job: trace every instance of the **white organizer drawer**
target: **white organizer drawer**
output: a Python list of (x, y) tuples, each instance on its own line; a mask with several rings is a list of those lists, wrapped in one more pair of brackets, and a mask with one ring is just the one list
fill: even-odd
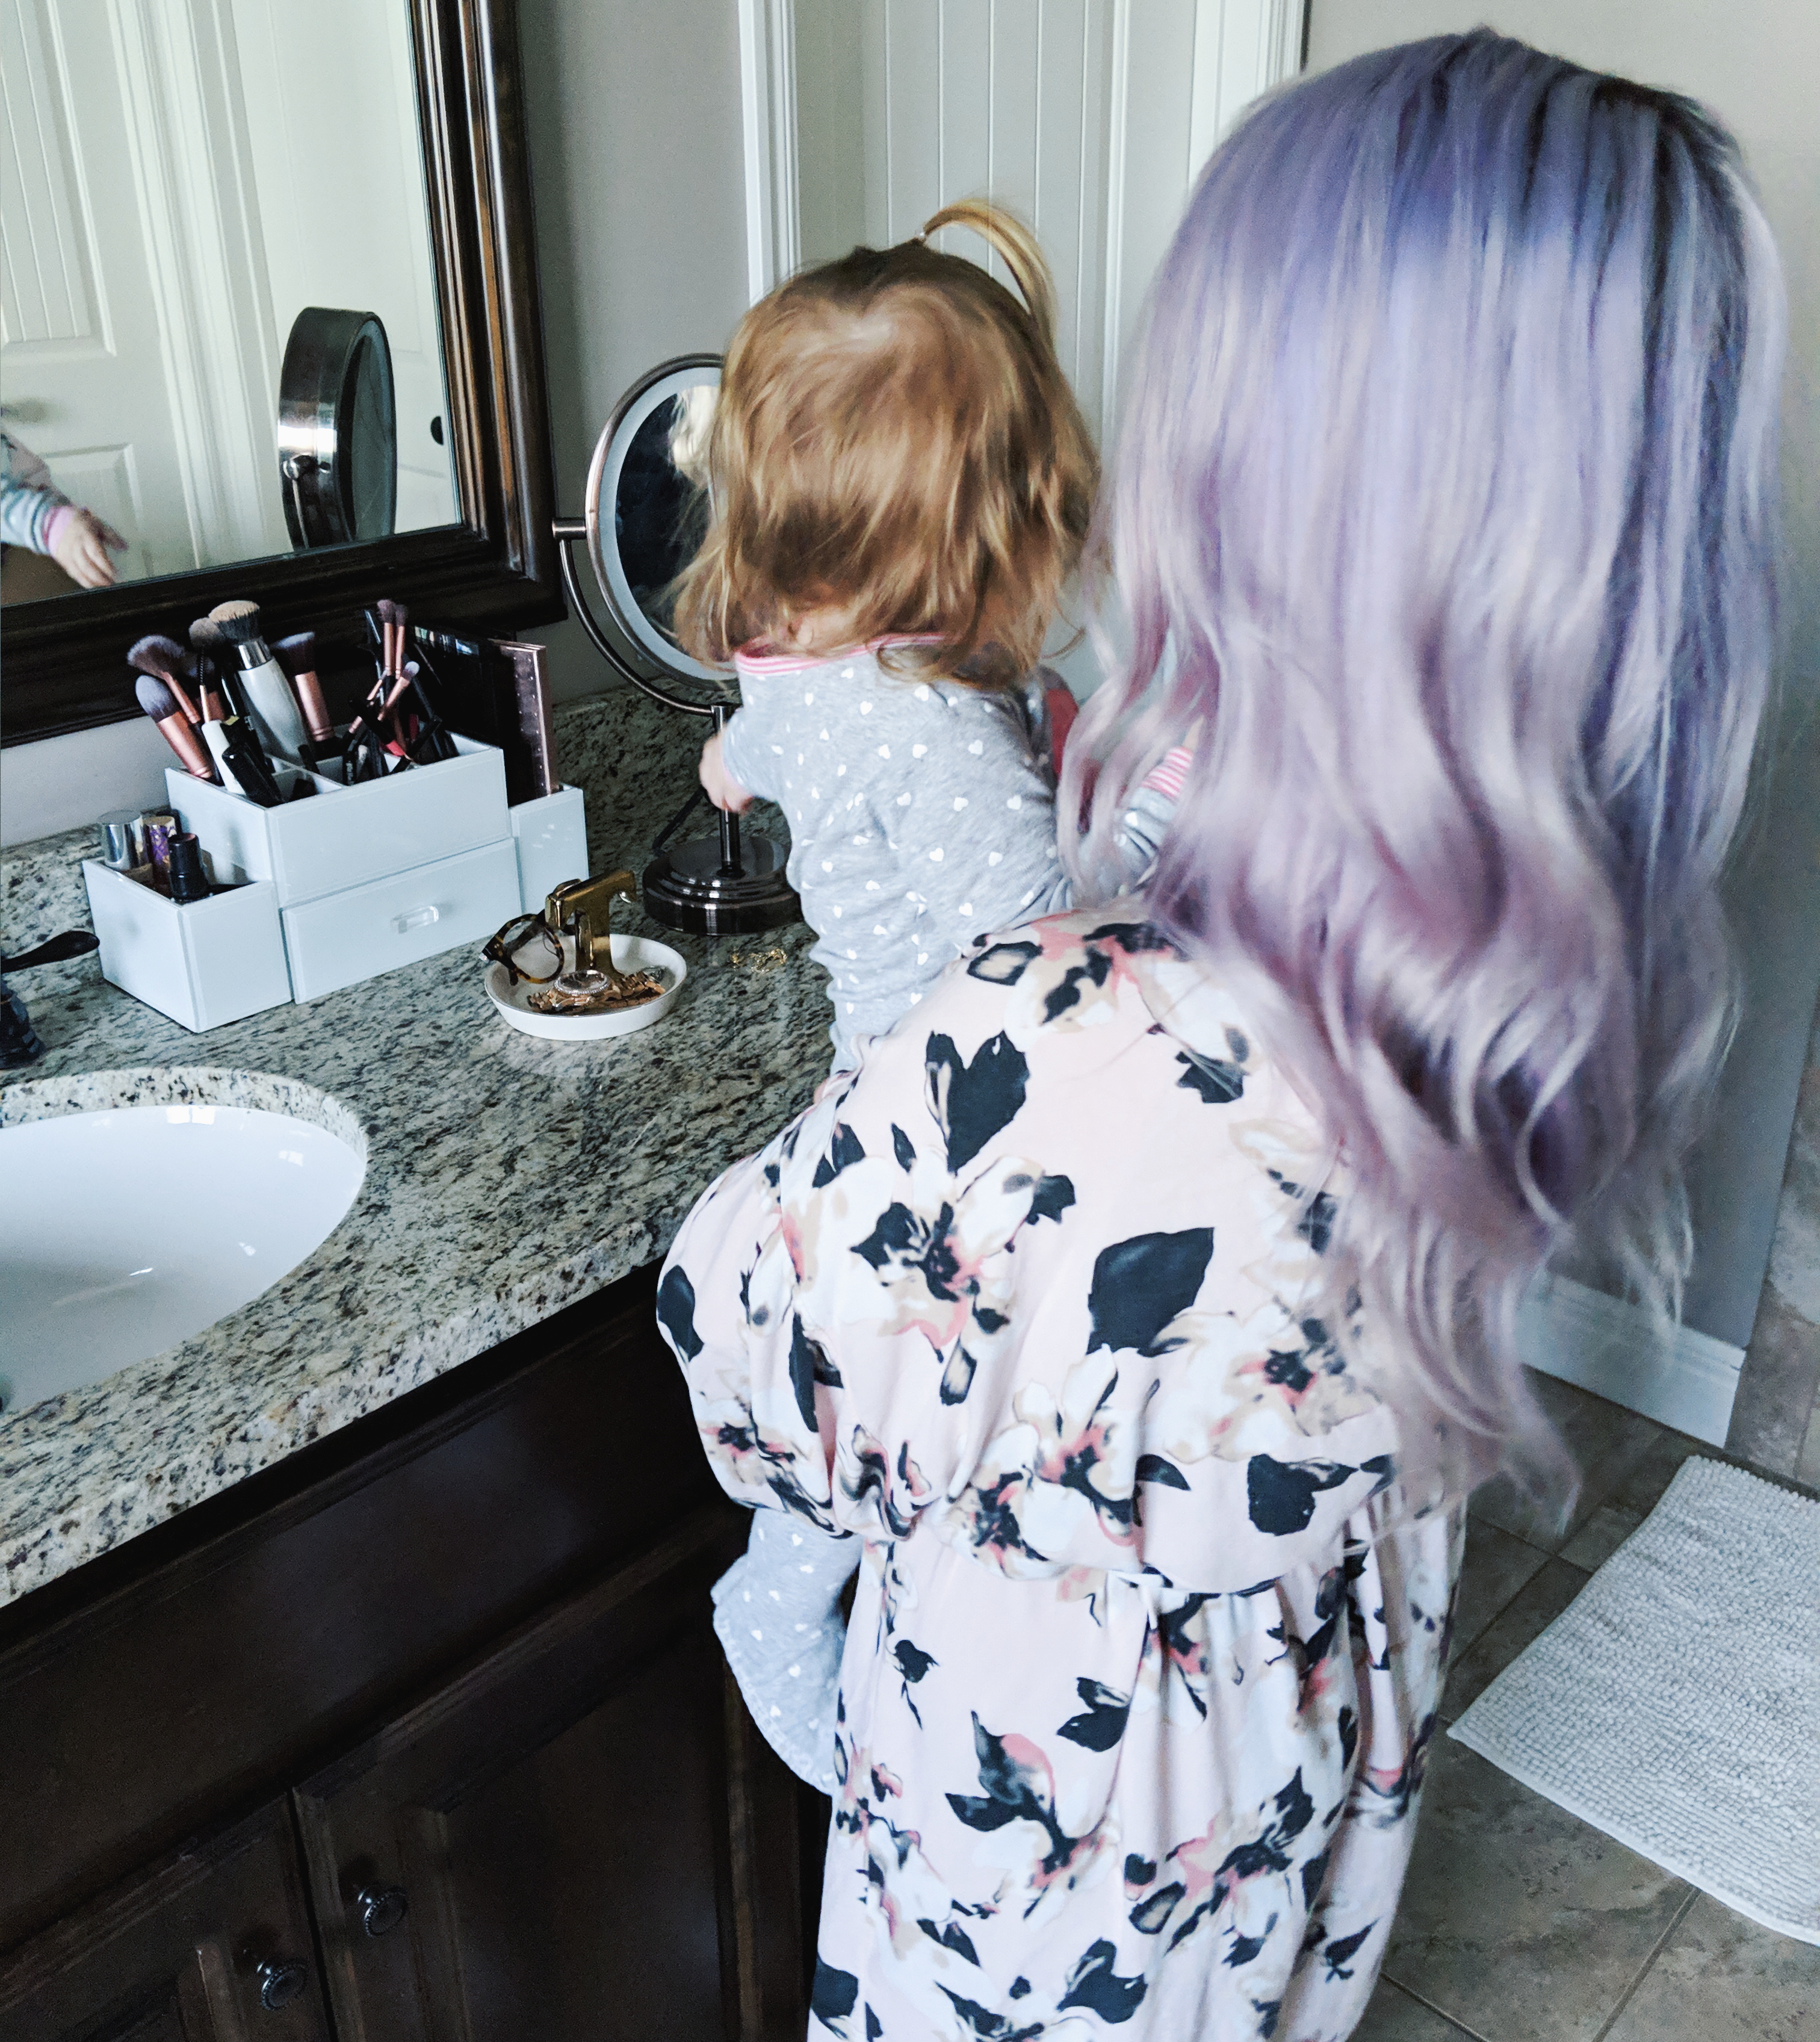
[(549, 795), (513, 806), (509, 811), (517, 852), (521, 904), (525, 912), (541, 910), (549, 893), (567, 881), (589, 877), (589, 869), (582, 793), (579, 787), (565, 786)]
[(318, 778), (319, 796), (265, 810), (237, 794), (167, 768), (166, 782), (171, 804), (218, 863), (224, 858), (250, 878), (273, 881), (281, 908), (330, 895), (510, 836), (502, 757), (497, 749), (458, 736), (459, 757), (345, 788)]
[(274, 889), (269, 883), (250, 884), (181, 906), (119, 871), (86, 859), (82, 866), (104, 977), (193, 1032), (200, 1032), (288, 1001), (292, 996)]
[(283, 908), (281, 918), (294, 998), (301, 1002), (464, 943), (482, 942), (519, 912), (519, 879), (515, 842), (508, 836), (496, 843), (319, 899)]

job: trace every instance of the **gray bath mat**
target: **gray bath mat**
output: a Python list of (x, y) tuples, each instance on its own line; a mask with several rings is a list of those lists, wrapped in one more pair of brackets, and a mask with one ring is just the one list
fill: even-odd
[(1754, 1921), (1794, 1938), (1820, 1944), (1820, 1505), (1731, 1466), (1697, 1458), (1685, 1463), (1652, 1515), (1596, 1574), (1574, 1604), (1499, 1677), (1452, 1727), (1451, 1734), (1537, 1792)]

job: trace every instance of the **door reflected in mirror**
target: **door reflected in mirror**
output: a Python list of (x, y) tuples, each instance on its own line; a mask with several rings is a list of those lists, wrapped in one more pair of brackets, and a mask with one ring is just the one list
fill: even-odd
[[(156, 8), (116, 10), (105, 0), (13, 0), (0, 16), (10, 174), (3, 182), (0, 400), (7, 443), (0, 598), (11, 602), (210, 568), (458, 523), (409, 0), (172, 0)], [(58, 497), (88, 514), (55, 515)]]

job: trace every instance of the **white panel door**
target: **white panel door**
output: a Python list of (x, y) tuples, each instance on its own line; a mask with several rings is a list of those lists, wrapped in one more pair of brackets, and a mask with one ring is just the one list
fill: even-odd
[(0, 181), (0, 395), (11, 411), (9, 429), (45, 460), (59, 488), (113, 524), (131, 543), (118, 564), (123, 579), (182, 571), (198, 565), (196, 530), (185, 487), (163, 345), (156, 313), (110, 11), (102, 0), (0, 0), (0, 97), (3, 97), (7, 158)]
[[(1011, 208), (1033, 226), (1050, 262), (1058, 291), (1058, 353), (1091, 427), (1109, 441), (1147, 293), (1195, 178), (1219, 136), (1257, 94), (1299, 70), (1305, 0), (742, 0), (751, 289), (755, 297), (800, 263), (836, 257), (860, 240), (885, 247), (910, 236), (941, 204), (982, 195)], [(1091, 650), (1083, 643), (1059, 662), (1078, 692), (1089, 692), (1098, 677)], [(975, 235), (951, 228), (939, 237), (943, 247), (1003, 270)]]
[[(766, 67), (747, 98), (748, 117), (761, 117), (756, 183), (765, 181), (769, 257), (754, 264), (754, 293), (797, 264), (839, 254), (860, 239), (886, 246), (909, 236), (943, 203), (985, 195), (1014, 209), (1035, 227), (1057, 279), (1060, 355), (1090, 422), (1104, 434), (1115, 419), (1119, 380), (1148, 286), (1196, 174), (1221, 133), (1257, 94), (1299, 68), (1303, 0), (742, 0), (746, 60)], [(948, 229), (941, 245), (1002, 269), (972, 235)]]

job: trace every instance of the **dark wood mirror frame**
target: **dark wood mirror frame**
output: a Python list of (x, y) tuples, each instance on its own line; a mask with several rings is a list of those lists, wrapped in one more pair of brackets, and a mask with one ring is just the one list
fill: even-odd
[(137, 637), (155, 630), (186, 643), (189, 621), (226, 596), (251, 598), (266, 612), (269, 636), (314, 629), (326, 680), (366, 660), (361, 608), (383, 595), (407, 602), (420, 622), (501, 635), (563, 616), (552, 526), (553, 489), (516, 0), (410, 0), (459, 524), (310, 553), (277, 556), (9, 607), (3, 614), (4, 686), (0, 701), (0, 741), (10, 745), (137, 716), (124, 653)]

